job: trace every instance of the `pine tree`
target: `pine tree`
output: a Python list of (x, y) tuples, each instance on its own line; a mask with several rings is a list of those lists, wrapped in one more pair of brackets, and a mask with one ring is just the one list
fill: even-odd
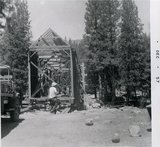
[(129, 99), (131, 96), (131, 91), (134, 91), (136, 95), (136, 89), (140, 87), (141, 83), (141, 76), (144, 71), (144, 62), (143, 57), (144, 53), (144, 49), (142, 41), (142, 25), (138, 16), (138, 9), (134, 1), (132, 0), (123, 0), (122, 3), (122, 11), (121, 22), (122, 20), (121, 27), (120, 46), (120, 56), (121, 60), (120, 65), (122, 80), (123, 84), (126, 86), (127, 94), (127, 104), (129, 103)]
[(0, 61), (2, 64), (6, 64), (7, 59), (9, 54), (8, 49), (9, 47), (10, 49), (9, 41), (6, 31), (7, 26), (6, 23), (7, 25), (6, 21), (12, 17), (12, 13), (14, 12), (13, 1), (11, 0), (0, 0), (0, 19), (3, 21), (0, 21)]
[(141, 90), (144, 91), (144, 94), (145, 92), (150, 99), (151, 95), (151, 73), (150, 60), (151, 62), (150, 57), (150, 39), (149, 35), (148, 35), (144, 33), (142, 37), (143, 37), (143, 41), (144, 53), (144, 57), (143, 55), (144, 59), (144, 72), (142, 73), (141, 80)]
[(24, 93), (27, 87), (27, 65), (28, 58), (27, 54), (29, 49), (30, 43), (31, 34), (30, 31), (30, 25), (28, 8), (27, 3), (25, 0), (20, 0), (22, 1), (17, 0), (14, 5), (15, 5), (15, 10), (11, 18), (7, 19), (7, 31), (6, 31), (8, 36), (10, 48), (9, 49), (9, 54), (8, 63), (11, 67), (12, 69), (15, 82), (17, 90), (22, 94), (22, 90)]
[[(3, 0), (0, 0), (0, 17), (1, 19), (5, 17), (4, 11), (5, 7), (5, 4)], [(2, 22), (0, 22), (0, 28), (3, 28), (4, 26), (3, 27)]]
[(86, 41), (84, 41), (88, 44), (86, 44), (88, 47), (88, 57), (91, 65), (92, 63), (93, 65), (94, 67), (95, 65), (95, 70), (98, 70), (103, 68), (102, 66), (100, 67), (98, 58), (97, 53), (98, 50), (100, 50), (99, 42), (100, 38), (99, 29), (100, 13), (101, 15), (100, 8), (100, 1), (93, 0), (89, 0), (87, 4), (86, 12), (85, 16), (85, 20), (86, 28), (85, 27), (86, 35), (84, 37)]
[[(87, 71), (87, 75), (93, 75), (91, 76), (87, 76), (87, 82), (89, 88), (90, 86), (89, 90), (95, 91), (97, 90), (97, 85), (94, 83), (98, 83), (93, 80), (95, 80), (94, 76), (98, 71), (98, 70), (103, 68), (104, 67), (100, 67), (99, 64), (97, 53), (97, 50), (98, 52), (100, 46), (99, 45), (99, 35), (98, 31), (99, 29), (100, 11), (100, 1), (92, 0), (88, 0), (88, 1), (86, 4), (87, 8), (86, 6), (85, 21), (85, 30), (86, 34), (84, 36), (84, 40), (85, 48), (88, 50), (86, 51), (87, 55), (86, 55), (88, 60), (86, 64), (87, 65), (86, 67)], [(96, 93), (95, 96), (96, 98)], [(93, 87), (93, 90), (92, 89)]]
[(106, 83), (104, 84), (105, 88), (105, 94), (109, 93), (108, 92), (107, 89), (109, 88), (111, 92), (110, 93), (110, 99), (107, 99), (108, 95), (105, 96), (105, 101), (112, 101), (114, 104), (115, 98), (115, 91), (116, 85), (118, 78), (118, 58), (117, 53), (118, 49), (117, 38), (119, 34), (118, 29), (118, 25), (120, 17), (120, 13), (119, 9), (120, 5), (119, 1), (115, 0), (108, 0), (106, 1), (101, 1), (101, 8), (100, 27), (100, 35), (101, 41), (100, 39), (101, 44), (100, 56), (102, 60), (103, 67), (104, 67), (102, 79)]
[(117, 67), (118, 64), (117, 59), (117, 48), (118, 24), (120, 16), (119, 9), (120, 3), (116, 0), (97, 1), (93, 0), (89, 0), (87, 4), (86, 15), (85, 14), (86, 26), (86, 33), (85, 37), (88, 47), (89, 54), (88, 55), (90, 65), (92, 69), (96, 72), (98, 71), (99, 75), (99, 82), (101, 94), (100, 97), (102, 97), (105, 102), (106, 100), (104, 97), (105, 90), (107, 86), (111, 89), (111, 98), (114, 102), (115, 92), (115, 86), (118, 68)]

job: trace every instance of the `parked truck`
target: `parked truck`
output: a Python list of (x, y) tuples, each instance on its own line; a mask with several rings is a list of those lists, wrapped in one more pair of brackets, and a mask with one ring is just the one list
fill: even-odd
[(6, 115), (10, 114), (10, 117), (12, 121), (17, 121), (19, 120), (20, 108), (18, 95), (15, 90), (14, 82), (13, 81), (13, 77), (9, 66), (5, 65), (0, 65), (0, 85), (1, 89), (0, 87), (1, 92), (0, 90), (1, 102), (1, 115)]

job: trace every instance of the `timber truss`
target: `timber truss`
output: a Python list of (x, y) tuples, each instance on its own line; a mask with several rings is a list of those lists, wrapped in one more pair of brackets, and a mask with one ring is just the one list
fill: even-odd
[(70, 46), (58, 35), (51, 29), (49, 29), (41, 36), (40, 36), (38, 40), (32, 43), (28, 56), (28, 60), (29, 74), (28, 73), (29, 79), (29, 98), (42, 97), (47, 97), (48, 93), (48, 90), (52, 82), (55, 81), (58, 85), (58, 91), (61, 93), (70, 97), (74, 97), (73, 82), (73, 74), (72, 51)]

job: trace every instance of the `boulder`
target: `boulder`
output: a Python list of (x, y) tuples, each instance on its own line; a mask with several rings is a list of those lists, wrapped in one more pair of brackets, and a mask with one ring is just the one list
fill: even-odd
[(118, 133), (115, 133), (112, 138), (112, 142), (115, 143), (119, 143), (120, 141), (120, 137)]
[(93, 120), (91, 119), (87, 119), (85, 123), (87, 126), (92, 126), (93, 124)]
[(86, 110), (88, 110), (93, 109), (91, 108), (93, 107), (88, 104), (85, 105)]
[(98, 103), (93, 103), (92, 106), (94, 108), (100, 108), (102, 106)]
[(129, 131), (131, 136), (134, 137), (140, 137), (141, 136), (140, 131), (140, 127), (137, 125), (131, 125), (133, 126), (129, 126)]
[(148, 128), (147, 131), (150, 132), (153, 130), (150, 128)]

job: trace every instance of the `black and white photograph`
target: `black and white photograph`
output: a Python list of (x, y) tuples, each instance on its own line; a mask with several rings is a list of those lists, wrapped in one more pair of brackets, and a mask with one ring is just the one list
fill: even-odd
[[(149, 0), (0, 0), (0, 86), (1, 108), (1, 147), (110, 147), (114, 146), (125, 147), (159, 147), (153, 144), (155, 140), (151, 137), (157, 138), (155, 126), (160, 122), (159, 118), (155, 121), (157, 117), (151, 114), (160, 112), (156, 105), (158, 98), (156, 94), (159, 85), (160, 88), (160, 55), (160, 38), (154, 38), (154, 33), (159, 32), (156, 29), (152, 31), (151, 28), (155, 28), (160, 23), (155, 24), (150, 20), (157, 21), (155, 18), (151, 19), (151, 15), (159, 13), (154, 7), (159, 3), (153, 0), (154, 4)], [(150, 13), (151, 7), (153, 11), (154, 13)], [(156, 82), (156, 86), (152, 85)]]

